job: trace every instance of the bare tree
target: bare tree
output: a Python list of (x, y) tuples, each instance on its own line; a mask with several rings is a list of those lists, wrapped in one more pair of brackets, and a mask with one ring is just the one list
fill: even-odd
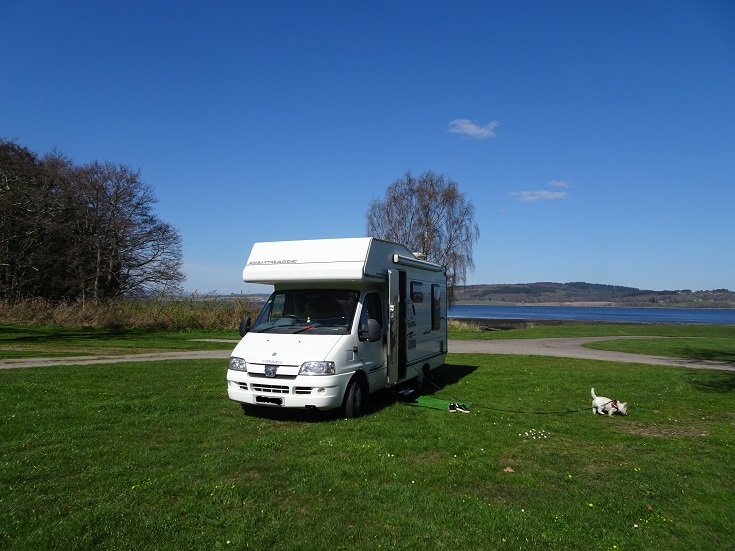
[(466, 280), (467, 271), (475, 268), (472, 256), (474, 243), (479, 239), (479, 230), (474, 218), (474, 205), (458, 190), (458, 184), (445, 176), (427, 170), (416, 178), (409, 172), (389, 186), (382, 200), (372, 200), (366, 215), (366, 234), (403, 244), (413, 251), (424, 254), (428, 260), (446, 266), (447, 272), (449, 299), (453, 300), (454, 288)]
[(96, 162), (79, 168), (57, 151), (40, 157), (26, 148), (0, 138), (0, 297), (41, 297), (55, 299), (86, 299), (99, 300), (115, 296), (177, 291), (183, 280), (181, 238), (174, 227), (158, 219), (153, 210), (156, 200), (151, 187), (141, 181), (139, 172), (127, 166)]
[(127, 166), (96, 162), (79, 169), (78, 189), (85, 214), (78, 219), (81, 225), (78, 229), (81, 237), (80, 244), (86, 270), (84, 288), (96, 300), (105, 297), (177, 290), (184, 277), (181, 271), (181, 240), (176, 229), (156, 218), (152, 206), (157, 202), (150, 187), (141, 181), (139, 172)]
[(67, 233), (59, 226), (69, 212), (68, 205), (69, 195), (65, 192), (71, 163), (56, 152), (41, 158), (26, 148), (12, 142), (0, 139), (0, 295), (8, 297), (35, 296), (48, 296), (57, 292), (64, 287), (64, 255)]

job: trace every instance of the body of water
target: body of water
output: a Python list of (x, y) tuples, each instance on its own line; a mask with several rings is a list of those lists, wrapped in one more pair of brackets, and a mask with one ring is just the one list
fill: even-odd
[(613, 322), (705, 324), (735, 325), (735, 309), (700, 309), (678, 308), (637, 308), (613, 307), (512, 306), (455, 305), (449, 308), (448, 318), (471, 319), (560, 320)]

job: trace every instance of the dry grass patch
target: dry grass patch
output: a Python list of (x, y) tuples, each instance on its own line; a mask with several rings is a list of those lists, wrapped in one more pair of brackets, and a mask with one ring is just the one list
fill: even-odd
[(647, 424), (635, 422), (629, 422), (619, 427), (622, 432), (641, 436), (656, 437), (701, 437), (708, 436), (708, 432), (703, 428), (695, 425), (683, 424), (663, 424), (651, 423)]

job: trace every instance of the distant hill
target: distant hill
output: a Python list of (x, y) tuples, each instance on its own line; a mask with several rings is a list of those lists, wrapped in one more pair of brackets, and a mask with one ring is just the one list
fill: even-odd
[(660, 307), (735, 308), (735, 293), (727, 289), (719, 289), (708, 291), (675, 290), (656, 291), (620, 286), (579, 282), (563, 283), (540, 282), (521, 284), (493, 284), (460, 286), (455, 291), (456, 304), (487, 304), (508, 305), (512, 304), (599, 305), (638, 307)]

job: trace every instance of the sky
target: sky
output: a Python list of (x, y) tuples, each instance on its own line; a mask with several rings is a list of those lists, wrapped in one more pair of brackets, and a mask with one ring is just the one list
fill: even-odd
[(182, 238), (186, 292), (250, 293), (268, 290), (242, 282), (242, 269), (254, 242), (365, 236), (367, 206), (409, 170), (415, 177), (428, 169), (452, 179), (474, 207), (480, 236), (473, 250), (475, 269), (468, 273), (467, 284), (583, 281), (656, 290), (735, 288), (735, 3), (731, 0), (437, 1), (196, 1), (2, 0), (0, 10), (0, 135), (41, 154), (57, 149), (78, 164), (109, 161), (135, 167), (157, 195), (157, 216), (177, 228)]

